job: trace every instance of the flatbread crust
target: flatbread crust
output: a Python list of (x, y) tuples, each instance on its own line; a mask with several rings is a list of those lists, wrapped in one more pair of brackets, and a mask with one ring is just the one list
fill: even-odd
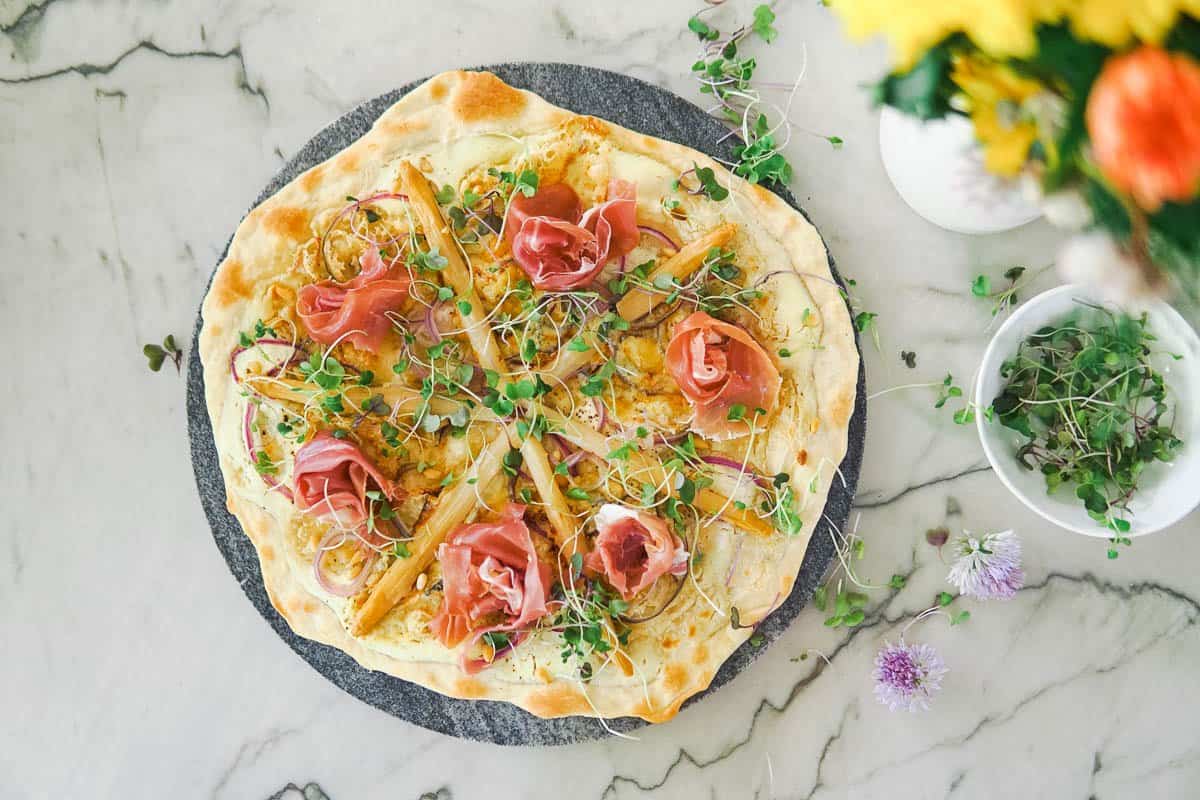
[[(753, 631), (730, 626), (729, 607), (736, 605), (743, 627), (762, 619), (788, 597), (843, 454), (855, 398), (858, 356), (847, 306), (831, 276), (824, 243), (806, 219), (771, 192), (741, 180), (700, 152), (553, 106), (536, 95), (509, 86), (490, 73), (457, 71), (437, 75), (386, 110), (366, 135), (328, 161), (309, 169), (249, 213), (240, 225), (203, 304), (203, 326), (199, 341), (209, 409), (230, 507), (256, 548), (271, 603), (298, 635), (342, 649), (362, 664), (453, 697), (509, 701), (542, 718), (570, 715), (636, 716), (654, 723), (671, 718), (687, 698), (707, 687), (721, 664)], [(311, 564), (296, 548), (299, 513), (279, 492), (271, 492), (254, 470), (241, 438), (245, 401), (228, 365), (241, 331), (254, 326), (277, 279), (293, 270), (296, 249), (313, 235), (316, 215), (344, 204), (343, 198), (394, 186), (396, 164), (407, 158), (428, 174), (457, 169), (452, 161), (465, 156), (461, 144), (495, 136), (518, 142), (566, 129), (605, 141), (616, 161), (629, 156), (654, 162), (674, 176), (696, 165), (712, 168), (732, 193), (713, 221), (732, 220), (742, 226), (738, 247), (761, 253), (759, 272), (793, 269), (798, 279), (772, 282), (777, 298), (769, 324), (778, 330), (771, 345), (800, 338), (808, 345), (782, 365), (785, 407), (766, 439), (767, 460), (788, 469), (801, 502), (802, 533), (765, 542), (716, 522), (707, 533), (703, 584), (714, 603), (708, 603), (689, 587), (669, 613), (639, 627), (631, 674), (613, 668), (585, 683), (563, 675), (554, 645), (523, 644), (513, 655), (470, 677), (460, 670), (456, 654), (432, 640), (417, 642), (424, 611), (409, 619), (389, 619), (361, 639), (347, 630), (347, 602), (323, 593), (313, 578)], [(800, 323), (797, 302), (811, 310)]]

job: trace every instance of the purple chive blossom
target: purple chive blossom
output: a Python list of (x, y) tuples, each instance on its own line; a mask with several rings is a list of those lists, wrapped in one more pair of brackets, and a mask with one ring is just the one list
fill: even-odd
[(935, 693), (940, 690), (942, 678), (948, 671), (942, 659), (929, 644), (908, 645), (901, 639), (896, 645), (885, 643), (875, 659), (875, 694), (880, 703), (887, 706), (890, 710), (905, 709), (911, 712), (928, 709), (928, 702)]
[(956, 540), (953, 549), (957, 557), (948, 574), (947, 580), (956, 587), (961, 594), (980, 600), (1012, 598), (1024, 584), (1024, 575), (1021, 563), (1021, 544), (1013, 531), (1009, 530), (977, 538), (967, 535)]

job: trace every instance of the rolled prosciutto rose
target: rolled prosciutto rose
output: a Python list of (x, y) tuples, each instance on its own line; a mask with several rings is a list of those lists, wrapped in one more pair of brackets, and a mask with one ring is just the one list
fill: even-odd
[(711, 439), (728, 439), (749, 433), (747, 421), (729, 419), (730, 410), (736, 403), (745, 407), (744, 420), (750, 420), (759, 407), (769, 412), (774, 408), (781, 383), (779, 372), (767, 354), (749, 333), (735, 325), (718, 320), (703, 312), (695, 312), (676, 326), (666, 351), (666, 366), (694, 410), (692, 430)]
[(550, 184), (540, 188), (532, 197), (515, 196), (510, 203), (505, 235), (510, 243), (514, 259), (537, 288), (549, 291), (566, 291), (590, 284), (609, 260), (625, 255), (635, 247), (639, 237), (636, 220), (636, 191), (633, 184), (625, 181), (611, 181), (608, 199), (580, 216), (578, 196), (566, 184)]
[(585, 557), (585, 566), (602, 576), (609, 585), (627, 600), (650, 586), (665, 573), (684, 575), (689, 556), (681, 540), (668, 530), (666, 522), (658, 516), (614, 504), (604, 504), (595, 515), (598, 532), (595, 542), (595, 549)]

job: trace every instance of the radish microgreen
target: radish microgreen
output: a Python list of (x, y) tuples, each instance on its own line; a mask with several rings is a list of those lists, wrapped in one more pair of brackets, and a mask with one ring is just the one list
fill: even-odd
[(149, 368), (155, 372), (160, 371), (165, 360), (169, 357), (177, 369), (177, 373), (181, 371), (182, 350), (177, 347), (173, 335), (169, 334), (165, 337), (161, 346), (156, 344), (145, 344), (142, 351), (147, 360)]
[(1071, 487), (1092, 518), (1118, 535), (1129, 531), (1129, 503), (1137, 490), (1145, 468), (1156, 462), (1170, 462), (1184, 443), (1174, 432), (1174, 413), (1163, 374), (1152, 363), (1154, 336), (1148, 329), (1146, 314), (1135, 317), (1088, 305), (1028, 336), (1000, 369), (1006, 384), (992, 405), (1001, 424), (1021, 434), (1026, 439), (1015, 455), (1024, 468), (1042, 473), (1049, 494), (1064, 486)]

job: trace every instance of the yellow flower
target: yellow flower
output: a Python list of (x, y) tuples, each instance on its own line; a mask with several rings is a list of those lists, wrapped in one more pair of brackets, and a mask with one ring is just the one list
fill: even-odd
[(1029, 148), (1037, 138), (1038, 130), (1036, 123), (1020, 116), (1021, 105), (1039, 93), (1042, 88), (1037, 82), (1020, 76), (1006, 66), (974, 56), (957, 56), (954, 60), (951, 78), (962, 91), (976, 136), (983, 148), (986, 169), (991, 172), (1006, 177), (1012, 177), (1019, 173), (1027, 158)]
[(1069, 4), (1068, 18), (1073, 32), (1080, 38), (1095, 41), (1113, 48), (1123, 48), (1135, 40), (1155, 44), (1160, 43), (1175, 24), (1181, 11), (1200, 19), (1200, 0), (1077, 0)]
[[(850, 36), (859, 40), (878, 34), (887, 38), (892, 48), (897, 69), (909, 69), (927, 50), (954, 33), (963, 32), (978, 46), (991, 55), (1022, 57), (1032, 55), (1037, 47), (1033, 30), (1037, 22), (1052, 20), (1059, 4), (1056, 0), (910, 0), (901, 3), (891, 0), (830, 0), (830, 6), (842, 16)], [(1052, 6), (1044, 10), (1039, 6)]]
[(1200, 18), (1200, 0), (905, 0), (829, 0), (829, 4), (843, 18), (850, 36), (860, 40), (876, 34), (884, 36), (892, 47), (896, 68), (902, 70), (912, 67), (928, 49), (955, 33), (964, 33), (979, 49), (996, 58), (1032, 56), (1036, 49), (1035, 28), (1040, 24), (1058, 24), (1066, 19), (1077, 36), (1116, 48), (1123, 47), (1135, 39), (1152, 43), (1159, 43), (1175, 23), (1181, 11)]

